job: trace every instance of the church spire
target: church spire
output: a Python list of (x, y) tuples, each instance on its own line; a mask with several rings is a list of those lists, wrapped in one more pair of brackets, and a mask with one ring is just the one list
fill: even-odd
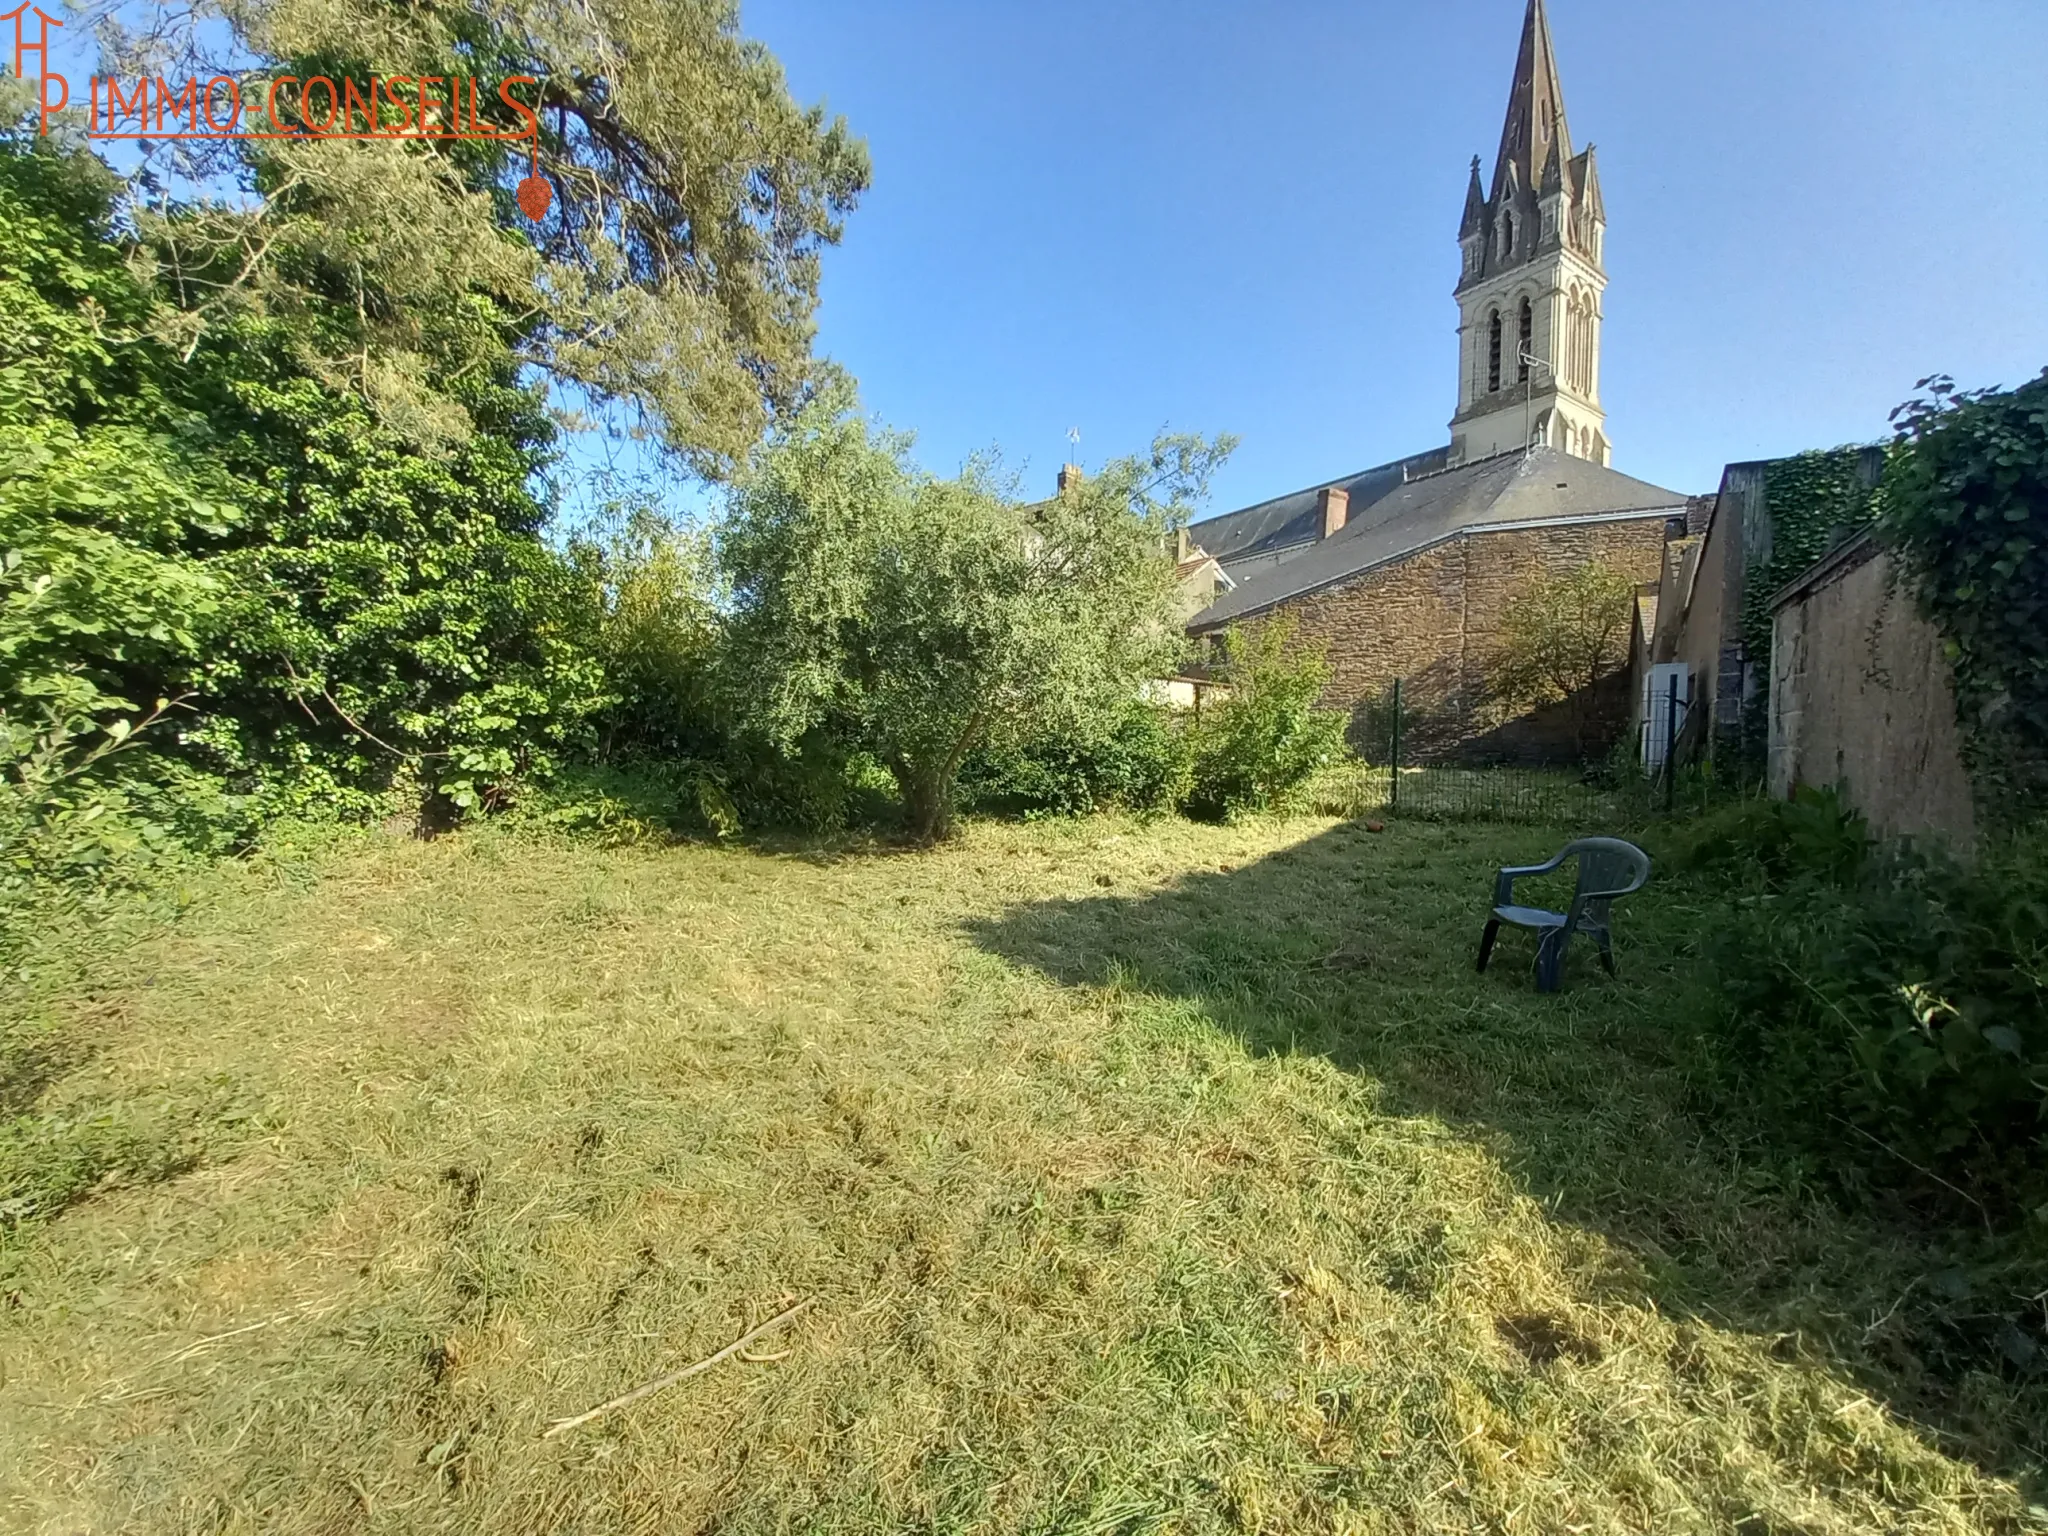
[(1460, 310), (1458, 410), (1451, 420), (1453, 463), (1541, 444), (1604, 465), (1610, 454), (1599, 390), (1605, 215), (1592, 147), (1574, 156), (1544, 0), (1527, 0), (1519, 49), (1490, 195), (1482, 187), (1480, 162), (1474, 161), (1459, 229), (1460, 277), (1453, 291)]
[(1471, 162), (1467, 194), (1459, 234), (1461, 240), (1482, 232), (1485, 228), (1487, 204), (1481, 181), (1481, 162), (1479, 156), (1474, 155)]
[(1529, 0), (1494, 175), (1492, 201), (1498, 200), (1507, 184), (1512, 165), (1517, 189), (1538, 189), (1552, 160), (1571, 158), (1570, 141), (1553, 46), (1543, 0)]

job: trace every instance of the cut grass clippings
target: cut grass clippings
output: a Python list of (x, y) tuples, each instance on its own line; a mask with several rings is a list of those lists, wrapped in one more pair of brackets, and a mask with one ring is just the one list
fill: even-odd
[[(26, 1201), (0, 1229), (0, 1528), (32, 1530), (617, 1532), (1963, 1532), (2027, 1530), (2038, 1391), (1990, 1370), (1934, 1389), (1888, 1346), (1886, 1314), (1927, 1263), (1904, 1239), (1851, 1219), (1695, 1125), (1664, 1043), (1698, 913), (1680, 883), (1656, 884), (1620, 912), (1621, 980), (1575, 964), (1565, 993), (1539, 997), (1509, 943), (1484, 977), (1470, 967), (1492, 867), (1552, 852), (1563, 830), (1279, 822), (1231, 828), (1096, 821), (976, 826), (939, 851), (593, 848), (494, 831), (333, 851), (314, 882), (229, 868), (178, 925), (24, 1001), (48, 1066), (9, 1108), (0, 1172)], [(811, 1304), (744, 1350), (724, 1349), (798, 1297)], [(548, 1426), (617, 1405), (551, 1440)]]

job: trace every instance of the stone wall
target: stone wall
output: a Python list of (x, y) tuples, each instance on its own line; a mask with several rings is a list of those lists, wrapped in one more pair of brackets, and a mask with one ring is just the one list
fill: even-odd
[(1920, 615), (1910, 595), (1891, 579), (1890, 558), (1865, 537), (1826, 558), (1777, 599), (1773, 615), (1769, 736), (1769, 780), (1773, 794), (1788, 797), (1797, 785), (1834, 786), (1880, 835), (1938, 835), (1966, 852), (1974, 837), (1974, 807), (1961, 756), (1951, 671), (1939, 632)]
[[(1517, 595), (1542, 575), (1562, 575), (1591, 561), (1605, 562), (1640, 584), (1659, 579), (1667, 530), (1665, 513), (1623, 520), (1462, 535), (1349, 580), (1290, 600), (1276, 611), (1294, 617), (1302, 637), (1324, 647), (1333, 673), (1324, 703), (1353, 712), (1355, 741), (1369, 755), (1383, 748), (1380, 723), (1369, 715), (1399, 677), (1403, 685), (1405, 757), (1412, 761), (1467, 759), (1567, 762), (1579, 756), (1580, 732), (1590, 729), (1585, 755), (1602, 755), (1628, 723), (1626, 679), (1573, 707), (1515, 716), (1489, 701), (1484, 680), (1498, 645), (1501, 620)], [(1625, 667), (1626, 633), (1617, 645), (1617, 659)]]

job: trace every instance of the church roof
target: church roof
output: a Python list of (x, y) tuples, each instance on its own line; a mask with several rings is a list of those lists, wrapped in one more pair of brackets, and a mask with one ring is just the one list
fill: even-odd
[(1491, 201), (1498, 201), (1506, 184), (1509, 165), (1514, 166), (1518, 188), (1539, 189), (1552, 157), (1571, 158), (1570, 139), (1556, 61), (1543, 0), (1529, 0), (1495, 169)]
[[(1686, 494), (1647, 483), (1550, 447), (1498, 455), (1395, 484), (1361, 511), (1354, 499), (1346, 524), (1338, 532), (1274, 566), (1238, 575), (1239, 585), (1188, 621), (1190, 630), (1208, 629), (1250, 615), (1414, 554), (1454, 537), (1526, 527), (1685, 514)], [(1221, 554), (1205, 530), (1223, 517), (1194, 527), (1204, 547)], [(1288, 496), (1229, 516), (1242, 517), (1293, 501)], [(1303, 492), (1310, 514), (1315, 512), (1315, 491)]]
[(1410, 478), (1442, 469), (1448, 461), (1448, 446), (1373, 467), (1192, 524), (1189, 536), (1228, 567), (1232, 562), (1312, 543), (1321, 537), (1320, 492), (1326, 488), (1342, 488), (1349, 496), (1348, 515), (1353, 519)]

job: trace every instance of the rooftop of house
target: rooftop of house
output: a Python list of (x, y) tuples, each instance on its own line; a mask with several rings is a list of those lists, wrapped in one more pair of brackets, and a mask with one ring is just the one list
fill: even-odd
[[(1255, 613), (1418, 552), (1454, 536), (1527, 527), (1686, 514), (1687, 495), (1641, 481), (1554, 448), (1543, 447), (1496, 456), (1399, 480), (1368, 501), (1354, 493), (1345, 525), (1327, 538), (1317, 539), (1317, 490), (1301, 492), (1193, 526), (1202, 546), (1220, 554), (1207, 530), (1235, 518), (1269, 530), (1262, 547), (1280, 550), (1290, 541), (1303, 547), (1271, 567), (1239, 572), (1238, 585), (1189, 621), (1189, 629), (1200, 631)], [(1301, 523), (1301, 508), (1282, 514), (1298, 498), (1312, 522)], [(1301, 537), (1283, 542), (1278, 533), (1298, 527)], [(1340, 486), (1366, 481), (1382, 471), (1370, 471)]]
[(1235, 561), (1317, 541), (1321, 534), (1320, 493), (1326, 488), (1339, 488), (1348, 492), (1350, 513), (1353, 517), (1412, 478), (1443, 469), (1447, 462), (1447, 446), (1383, 464), (1194, 523), (1188, 531), (1197, 544), (1227, 566)]

